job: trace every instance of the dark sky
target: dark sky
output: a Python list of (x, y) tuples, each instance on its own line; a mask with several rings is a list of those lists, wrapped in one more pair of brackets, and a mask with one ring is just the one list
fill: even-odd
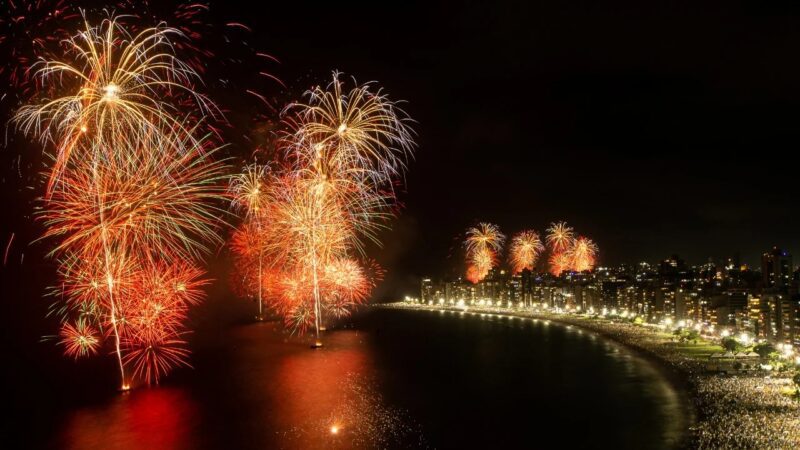
[(775, 244), (800, 253), (800, 240), (794, 231), (798, 218), (794, 154), (800, 140), (797, 115), (800, 110), (800, 6), (730, 1), (646, 2), (452, 2), (445, 4), (398, 2), (261, 2), (211, 1), (219, 15), (251, 25), (256, 46), (280, 59), (273, 73), (282, 79), (295, 98), (312, 83), (324, 83), (334, 68), (363, 81), (378, 80), (392, 98), (407, 100), (406, 110), (417, 122), (419, 148), (399, 197), (405, 206), (392, 230), (384, 235), (385, 249), (372, 255), (389, 270), (378, 296), (394, 296), (415, 289), (418, 275), (444, 275), (461, 266), (460, 234), (477, 221), (497, 222), (508, 235), (527, 227), (542, 231), (552, 221), (565, 220), (599, 244), (602, 264), (661, 259), (676, 252), (692, 264), (740, 252), (744, 262), (757, 263), (759, 253)]
[(251, 22), (265, 40), (261, 43), (281, 59), (280, 74), (289, 85), (302, 74), (336, 68), (364, 80), (379, 80), (393, 97), (408, 100), (407, 110), (418, 122), (420, 150), (410, 168), (403, 200), (406, 206), (392, 233), (386, 234), (386, 254), (378, 258), (390, 269), (389, 287), (404, 280), (403, 275), (443, 274), (460, 259), (457, 236), (476, 221), (493, 221), (509, 234), (529, 226), (541, 231), (553, 220), (565, 220), (600, 244), (602, 264), (661, 259), (676, 252), (694, 264), (740, 252), (744, 262), (757, 263), (760, 252), (775, 244), (799, 251), (795, 153), (799, 143), (798, 114), (800, 107), (800, 8), (749, 2), (630, 2), (599, 5), (595, 2), (454, 2), (444, 5), (385, 2), (353, 6), (334, 1), (310, 7), (299, 2), (282, 2)]

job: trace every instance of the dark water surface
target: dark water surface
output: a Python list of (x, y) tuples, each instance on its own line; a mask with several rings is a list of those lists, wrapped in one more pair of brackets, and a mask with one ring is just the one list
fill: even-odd
[(275, 323), (245, 324), (219, 330), (213, 345), (196, 344), (193, 369), (176, 371), (161, 387), (137, 389), (125, 395), (114, 394), (106, 384), (85, 379), (99, 372), (111, 376), (107, 366), (64, 365), (64, 385), (31, 394), (30, 404), (18, 407), (7, 442), (24, 434), (28, 447), (161, 449), (166, 448), (529, 448), (671, 448), (685, 427), (679, 398), (662, 376), (647, 362), (590, 333), (538, 321), (442, 312), (369, 309), (327, 334), (325, 348), (311, 351), (305, 341), (282, 334)]

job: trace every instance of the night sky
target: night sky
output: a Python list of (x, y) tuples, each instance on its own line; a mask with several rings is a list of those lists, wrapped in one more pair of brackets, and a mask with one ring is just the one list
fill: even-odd
[[(271, 71), (285, 83), (288, 91), (269, 93), (277, 98), (296, 97), (313, 83), (325, 83), (334, 68), (363, 81), (378, 80), (392, 98), (408, 100), (405, 109), (417, 122), (419, 148), (399, 197), (404, 206), (391, 232), (384, 233), (384, 250), (370, 252), (389, 272), (376, 296), (395, 297), (415, 291), (419, 275), (447, 276), (463, 268), (460, 246), (462, 231), (479, 221), (497, 222), (508, 235), (527, 227), (542, 231), (551, 221), (564, 220), (599, 244), (601, 265), (661, 259), (676, 252), (692, 264), (740, 253), (743, 261), (756, 265), (759, 253), (775, 244), (800, 253), (800, 240), (794, 231), (798, 219), (795, 150), (799, 145), (798, 116), (800, 109), (800, 6), (765, 6), (760, 2), (617, 2), (600, 6), (594, 2), (449, 3), (371, 2), (359, 5), (334, 2), (313, 3), (212, 1), (212, 11), (252, 26), (254, 45), (281, 60)], [(25, 234), (33, 219), (23, 214), (30, 203), (15, 204), (15, 219), (4, 224), (4, 244), (10, 230)], [(246, 156), (248, 150), (234, 147), (232, 151)]]

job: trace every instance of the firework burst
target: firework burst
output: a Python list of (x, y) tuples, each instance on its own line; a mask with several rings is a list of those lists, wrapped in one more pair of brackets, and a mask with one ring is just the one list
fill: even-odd
[(59, 334), (60, 338), (59, 343), (65, 347), (64, 351), (66, 355), (77, 358), (96, 354), (100, 344), (101, 339), (97, 330), (83, 319), (78, 319), (75, 325), (68, 323), (64, 323)]
[[(221, 212), (215, 205), (225, 194), (225, 163), (214, 160), (216, 150), (200, 127), (213, 105), (191, 88), (197, 74), (173, 55), (172, 39), (181, 33), (161, 26), (132, 34), (113, 17), (94, 27), (86, 21), (84, 31), (66, 41), (68, 60), (42, 60), (35, 74), (50, 96), (40, 103), (23, 106), (16, 115), (17, 125), (26, 133), (34, 134), (55, 149), (41, 218), (48, 227), (43, 237), (59, 241), (51, 254), (58, 258), (62, 281), (55, 311), (66, 321), (77, 315), (77, 326), (65, 326), (61, 338), (68, 355), (88, 354), (95, 347), (110, 341), (118, 361), (123, 390), (131, 385), (125, 369), (132, 368), (132, 377), (155, 383), (172, 367), (185, 364), (188, 351), (183, 344), (187, 308), (202, 299), (202, 271), (193, 264), (218, 241)], [(88, 346), (92, 329), (106, 330), (104, 335)], [(186, 98), (195, 104), (188, 114), (180, 115), (176, 112), (187, 107)]]
[(539, 234), (531, 230), (526, 230), (515, 235), (512, 240), (509, 252), (514, 273), (518, 273), (524, 270), (533, 270), (539, 256), (545, 249), (540, 238)]
[(468, 273), (467, 278), (474, 283), (483, 279), (497, 262), (499, 253), (501, 250), (505, 241), (505, 235), (500, 231), (498, 226), (490, 223), (480, 223), (477, 227), (473, 227), (467, 230), (465, 244), (467, 257)]
[(573, 245), (566, 254), (569, 260), (572, 270), (579, 272), (585, 271), (593, 269), (596, 262), (598, 247), (592, 240), (582, 236), (576, 238)]
[(254, 163), (245, 167), (242, 173), (232, 178), (229, 190), (231, 195), (231, 203), (233, 207), (244, 214), (245, 220), (240, 230), (235, 233), (232, 247), (236, 255), (237, 267), (245, 283), (245, 292), (249, 292), (254, 282), (259, 309), (257, 314), (260, 320), (263, 314), (264, 256), (265, 248), (269, 238), (267, 225), (268, 211), (272, 204), (268, 189), (269, 175), (269, 166)]
[(554, 253), (560, 253), (566, 251), (573, 245), (574, 235), (573, 228), (569, 227), (566, 222), (562, 222), (552, 223), (550, 227), (547, 230), (546, 241)]
[[(15, 115), (16, 126), (25, 133), (37, 135), (44, 143), (55, 142), (56, 155), (48, 186), (48, 192), (52, 191), (56, 182), (77, 149), (113, 152), (113, 158), (127, 158), (129, 154), (116, 149), (135, 147), (142, 141), (153, 140), (152, 134), (161, 133), (177, 133), (182, 137), (178, 142), (191, 142), (195, 133), (186, 127), (187, 118), (177, 113), (176, 105), (188, 97), (195, 101), (201, 116), (216, 109), (210, 101), (192, 88), (198, 76), (190, 67), (174, 56), (172, 38), (182, 36), (178, 30), (166, 27), (149, 28), (133, 36), (114, 17), (102, 21), (99, 26), (93, 26), (86, 21), (84, 31), (66, 41), (68, 60), (41, 60), (32, 67), (36, 79), (57, 95), (40, 103), (21, 107)], [(90, 159), (94, 156), (79, 153), (76, 157)], [(96, 145), (78, 145), (89, 140)]]
[[(282, 315), (290, 328), (303, 332), (313, 324), (318, 339), (323, 314), (338, 318), (366, 299), (374, 280), (353, 256), (364, 256), (364, 241), (369, 240), (379, 244), (377, 232), (386, 227), (395, 206), (394, 182), (404, 172), (406, 161), (415, 146), (407, 115), (372, 84), (355, 84), (349, 88), (336, 72), (327, 87), (316, 87), (306, 92), (305, 101), (291, 104), (284, 113), (287, 131), (279, 142), (285, 156), (285, 165), (269, 180), (267, 193), (270, 231), (265, 239), (256, 239), (251, 226), (235, 236), (239, 255), (254, 254), (254, 250), (243, 248), (255, 245), (268, 256), (270, 278), (256, 283), (267, 292), (267, 303)], [(242, 256), (239, 267), (243, 269), (235, 278), (245, 281), (252, 280), (252, 265)], [(238, 185), (242, 194), (253, 193), (252, 175)], [(244, 194), (238, 204), (251, 204)]]

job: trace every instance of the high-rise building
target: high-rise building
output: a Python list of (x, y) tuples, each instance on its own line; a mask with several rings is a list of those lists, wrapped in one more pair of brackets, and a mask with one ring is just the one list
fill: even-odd
[(771, 251), (765, 252), (762, 256), (762, 275), (763, 285), (765, 289), (776, 289), (782, 291), (787, 291), (791, 285), (793, 268), (792, 263), (792, 257), (787, 251), (774, 247)]
[(431, 278), (423, 278), (421, 282), (421, 287), (420, 298), (423, 304), (433, 300), (434, 292), (434, 286)]

